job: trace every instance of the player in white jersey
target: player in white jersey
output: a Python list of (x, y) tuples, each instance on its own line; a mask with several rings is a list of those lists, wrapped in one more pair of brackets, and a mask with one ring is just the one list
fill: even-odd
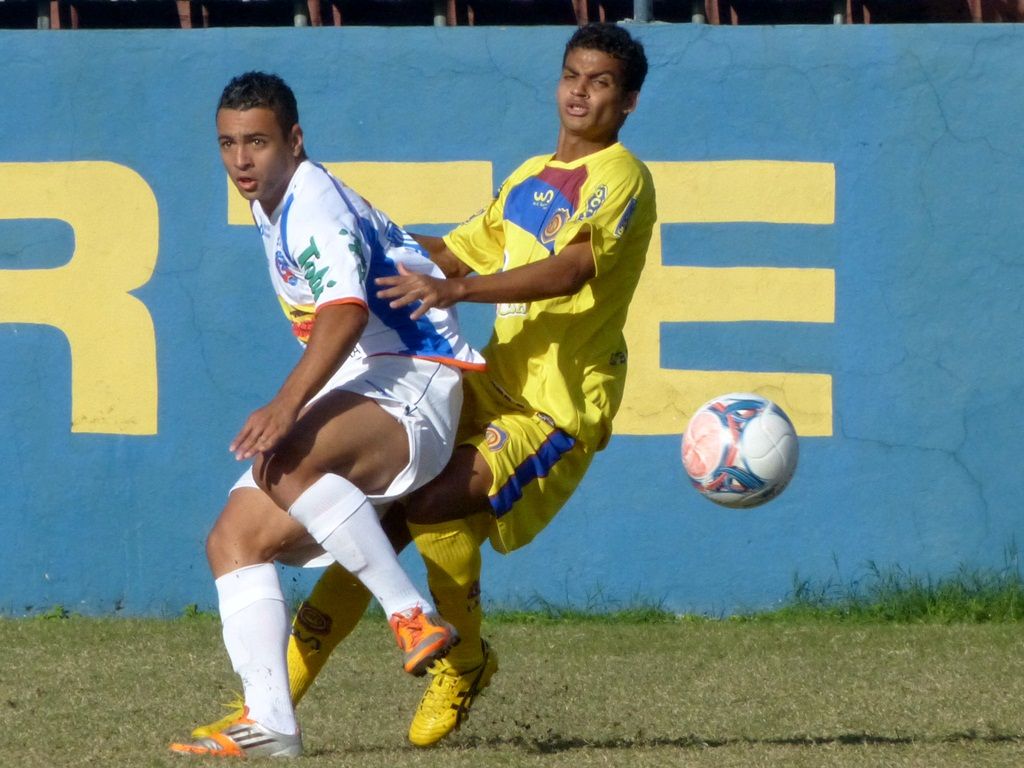
[(422, 248), (383, 214), (306, 157), (294, 94), (279, 77), (252, 71), (233, 79), (223, 91), (216, 115), (222, 160), (234, 185), (249, 201), (262, 237), (274, 290), (305, 350), (274, 399), (251, 414), (229, 447), (238, 460), (255, 460), (236, 485), (207, 540), (207, 555), (217, 588), (225, 646), (244, 687), (245, 709), (237, 721), (213, 736), (170, 746), (175, 752), (227, 756), (300, 755), (303, 746), (290, 697), (285, 654), (290, 622), (274, 562), (309, 564), (336, 561), (362, 581), (384, 607), (410, 673), (418, 675), (449, 650), (459, 637), (408, 579), (380, 525), (375, 507), (406, 495), (435, 477), (451, 456), (461, 403), (461, 369), (483, 369), (483, 359), (460, 337), (455, 314), (434, 308), (418, 320), (376, 297), (372, 280), (402, 271), (441, 275)]
[(273, 286), (299, 340), (306, 344), (316, 311), (333, 304), (358, 303), (369, 309), (367, 324), (355, 346), (354, 357), (366, 357), (382, 354), (401, 354), (442, 361), (460, 366), (480, 367), (481, 359), (459, 335), (455, 316), (449, 312), (431, 310), (421, 321), (411, 319), (408, 310), (394, 308), (366, 287), (379, 277), (399, 275), (399, 264), (408, 271), (443, 277), (442, 273), (412, 237), (321, 166), (305, 159), (297, 166), (279, 209), (268, 214), (256, 199), (252, 206), (253, 217), (261, 232)]

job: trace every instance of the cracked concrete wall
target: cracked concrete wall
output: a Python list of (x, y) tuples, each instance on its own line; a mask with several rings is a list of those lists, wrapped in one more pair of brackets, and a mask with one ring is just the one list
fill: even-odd
[[(656, 172), (661, 223), (630, 322), (631, 378), (615, 436), (570, 504), (534, 544), (507, 557), (486, 553), (484, 591), (493, 603), (517, 606), (539, 600), (597, 609), (652, 602), (673, 610), (723, 613), (768, 607), (788, 598), (796, 581), (844, 587), (890, 567), (932, 577), (1015, 565), (1024, 516), (1012, 489), (1024, 466), (1020, 450), (1022, 237), (1024, 31), (1010, 25), (734, 28), (656, 25), (634, 28), (647, 47), (652, 71), (622, 140)], [(206, 532), (239, 470), (225, 448), (244, 416), (273, 393), (298, 352), (267, 285), (259, 244), (231, 201), (215, 146), (212, 111), (227, 78), (252, 67), (279, 72), (295, 86), (311, 155), (338, 165), (354, 186), (414, 229), (438, 233), (469, 215), (524, 157), (552, 151), (557, 125), (552, 98), (567, 28), (360, 29), (1, 33), (0, 195), (0, 464), (6, 468), (0, 519), (0, 613), (21, 614), (60, 605), (86, 613), (176, 614), (192, 602), (206, 609), (216, 602), (201, 550)], [(756, 388), (783, 402), (801, 430), (801, 466), (784, 496), (746, 513), (715, 508), (688, 488), (678, 460), (679, 436), (693, 407), (716, 392)], [(463, 315), (476, 342), (486, 340), (491, 310), (472, 306)], [(290, 570), (285, 583), (299, 595), (314, 576)], [(414, 552), (404, 560), (422, 578)]]

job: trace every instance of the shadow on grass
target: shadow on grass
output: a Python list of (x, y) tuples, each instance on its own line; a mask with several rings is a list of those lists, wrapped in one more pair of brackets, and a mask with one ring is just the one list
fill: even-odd
[[(550, 734), (542, 737), (533, 737), (521, 735), (481, 738), (465, 737), (442, 744), (435, 748), (458, 750), (481, 749), (514, 749), (531, 754), (555, 754), (581, 750), (625, 750), (667, 748), (696, 750), (748, 746), (776, 746), (806, 748), (829, 746), (863, 746), (872, 747), (957, 744), (1024, 744), (1024, 734), (981, 733), (974, 731), (963, 731), (940, 736), (890, 736), (865, 733), (847, 733), (823, 736), (786, 736), (759, 738), (704, 738), (697, 735), (689, 735), (677, 737), (643, 736), (591, 739)], [(339, 754), (389, 752), (395, 748), (367, 745), (351, 746), (342, 750), (322, 749), (306, 754), (325, 757)], [(421, 751), (410, 745), (408, 749)]]
[(982, 743), (986, 744), (1009, 743), (1024, 743), (1024, 734), (984, 734), (968, 731), (933, 737), (907, 736), (888, 736), (865, 733), (852, 733), (827, 736), (801, 736), (757, 738), (732, 738), (716, 739), (690, 735), (678, 737), (622, 737), (596, 740), (558, 736), (554, 734), (539, 738), (516, 736), (508, 738), (468, 739), (462, 741), (466, 746), (503, 747), (514, 747), (542, 754), (560, 753), (578, 749), (629, 749), (662, 748), (698, 749), (756, 745), (806, 747), (833, 746), (901, 746), (915, 744)]

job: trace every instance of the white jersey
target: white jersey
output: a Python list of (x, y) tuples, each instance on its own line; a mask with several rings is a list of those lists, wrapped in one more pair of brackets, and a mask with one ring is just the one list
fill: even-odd
[(460, 335), (456, 310), (431, 308), (419, 321), (409, 318), (416, 304), (394, 309), (376, 295), (375, 277), (398, 275), (398, 264), (411, 271), (443, 278), (443, 274), (411, 236), (321, 166), (306, 159), (299, 165), (278, 208), (268, 216), (257, 201), (252, 203), (252, 213), (262, 237), (274, 289), (297, 338), (304, 344), (308, 340), (318, 309), (332, 304), (355, 303), (364, 306), (370, 315), (353, 357), (395, 354), (435, 360), (462, 368), (484, 369), (483, 357)]

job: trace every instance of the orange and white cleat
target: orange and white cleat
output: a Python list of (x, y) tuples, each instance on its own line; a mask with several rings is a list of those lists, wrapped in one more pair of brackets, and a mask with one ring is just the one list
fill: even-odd
[(422, 676), (431, 664), (447, 655), (448, 651), (459, 642), (458, 633), (452, 625), (442, 619), (435, 613), (424, 613), (419, 606), (406, 613), (394, 613), (388, 621), (404, 656), (403, 664), (405, 671), (415, 676)]
[(248, 718), (248, 711), (246, 707), (241, 717), (220, 731), (188, 743), (172, 743), (170, 747), (171, 751), (181, 754), (238, 758), (257, 757), (296, 757), (301, 755), (303, 750), (300, 731), (293, 735), (283, 734), (263, 726)]

